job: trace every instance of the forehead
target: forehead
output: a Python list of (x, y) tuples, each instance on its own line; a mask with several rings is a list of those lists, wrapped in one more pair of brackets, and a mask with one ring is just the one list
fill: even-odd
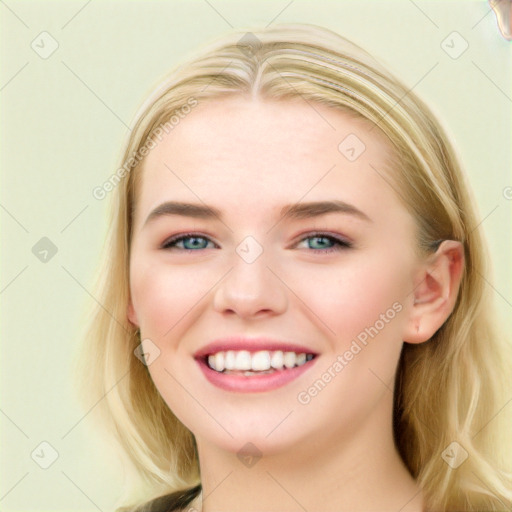
[(370, 205), (378, 199), (382, 204), (396, 199), (388, 182), (383, 179), (385, 163), (391, 154), (391, 147), (385, 136), (369, 122), (337, 109), (299, 98), (291, 100), (269, 100), (240, 97), (230, 97), (201, 102), (149, 152), (142, 166), (142, 185), (138, 194), (138, 210), (144, 215), (158, 203), (168, 200), (201, 200), (224, 209), (231, 205), (236, 208), (259, 205), (259, 210), (298, 201), (303, 197), (310, 201), (328, 198), (346, 199), (363, 195), (359, 200)]

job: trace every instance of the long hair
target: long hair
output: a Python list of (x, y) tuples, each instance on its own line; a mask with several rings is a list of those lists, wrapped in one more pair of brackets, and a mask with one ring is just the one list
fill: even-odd
[[(119, 446), (122, 455), (133, 470), (127, 488), (136, 490), (124, 498), (133, 504), (201, 484), (195, 437), (173, 414), (157, 390), (146, 367), (134, 353), (141, 342), (138, 331), (128, 321), (130, 243), (132, 238), (133, 215), (141, 178), (141, 161), (163, 134), (175, 128), (197, 104), (230, 95), (281, 100), (301, 98), (314, 106), (316, 102), (365, 119), (386, 135), (394, 151), (389, 170), (398, 196), (415, 220), (418, 228), (416, 247), (420, 254), (428, 254), (440, 239), (458, 240), (464, 245), (465, 265), (457, 301), (450, 316), (429, 341), (417, 345), (404, 343), (396, 374), (393, 417), (395, 442), (402, 459), (422, 489), (428, 511), (498, 511), (510, 507), (512, 496), (500, 431), (505, 393), (507, 344), (496, 329), (488, 283), (489, 262), (474, 200), (448, 137), (426, 104), (360, 47), (332, 31), (309, 24), (284, 24), (252, 32), (236, 31), (216, 39), (185, 60), (165, 78), (139, 109), (122, 155), (120, 166), (99, 193), (112, 198), (108, 231), (86, 327), (77, 364), (77, 383), (85, 409), (97, 403), (93, 413)], [(465, 459), (458, 467), (449, 463), (454, 454)]]

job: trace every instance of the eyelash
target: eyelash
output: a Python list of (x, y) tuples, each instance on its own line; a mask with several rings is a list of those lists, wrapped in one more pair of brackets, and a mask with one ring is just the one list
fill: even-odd
[[(333, 247), (325, 249), (311, 249), (312, 251), (327, 254), (341, 251), (352, 248), (353, 244), (346, 240), (321, 232), (314, 232), (316, 233), (311, 233), (307, 236), (299, 240), (299, 242), (313, 238), (322, 238), (330, 240), (335, 244)], [(178, 235), (170, 238), (163, 243), (160, 248), (164, 250), (177, 250), (189, 252), (193, 252), (204, 249), (194, 249), (178, 248), (172, 245), (188, 238), (200, 238), (211, 241), (208, 237), (195, 233), (185, 233), (187, 234)]]

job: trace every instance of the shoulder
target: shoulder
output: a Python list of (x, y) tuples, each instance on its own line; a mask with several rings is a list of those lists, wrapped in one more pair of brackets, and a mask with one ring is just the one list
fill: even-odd
[(116, 509), (116, 512), (180, 512), (196, 498), (201, 491), (201, 484), (199, 484), (194, 487), (164, 495), (142, 504), (134, 508), (124, 507)]

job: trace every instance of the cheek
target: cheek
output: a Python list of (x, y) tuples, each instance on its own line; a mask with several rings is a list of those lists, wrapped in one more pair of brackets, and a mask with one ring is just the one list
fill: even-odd
[(400, 319), (396, 312), (403, 308), (402, 304), (409, 290), (405, 273), (406, 263), (403, 259), (394, 259), (392, 254), (381, 254), (375, 255), (355, 256), (335, 267), (331, 266), (309, 271), (310, 279), (289, 278), (294, 284), (293, 289), (306, 305), (309, 317), (319, 326), (318, 318), (326, 328), (325, 332), (327, 339), (335, 337), (335, 343), (346, 344), (367, 328), (378, 322), (377, 327), (382, 327), (381, 315), (385, 316), (386, 321), (382, 334), (394, 338), (400, 330)]
[[(402, 344), (401, 334), (404, 317), (402, 313), (404, 300), (409, 290), (405, 271), (407, 263), (403, 257), (395, 259), (390, 252), (387, 256), (380, 254), (357, 258), (348, 265), (340, 267), (336, 272), (328, 272), (312, 284), (308, 305), (330, 329), (326, 333), (326, 351), (323, 364), (314, 371), (303, 391), (320, 415), (332, 409), (332, 403), (339, 407), (337, 421), (344, 425), (356, 422), (367, 415), (392, 387)], [(321, 381), (329, 384), (319, 386), (322, 392), (317, 392), (315, 383)], [(305, 287), (297, 295), (305, 294)], [(309, 395), (311, 389), (315, 393)]]
[(133, 260), (131, 268), (131, 280), (132, 300), (136, 311), (143, 335), (158, 341), (164, 341), (165, 335), (183, 318), (199, 305), (200, 300), (211, 286), (207, 284), (212, 279), (207, 276), (203, 279), (192, 268), (178, 267), (172, 267), (149, 261)]

